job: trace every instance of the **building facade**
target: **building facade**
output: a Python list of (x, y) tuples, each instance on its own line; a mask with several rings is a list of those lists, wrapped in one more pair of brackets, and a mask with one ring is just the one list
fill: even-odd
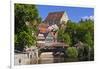
[(69, 19), (67, 13), (63, 11), (59, 12), (50, 12), (46, 18), (43, 22), (49, 24), (50, 26), (55, 24), (60, 27), (62, 24), (66, 24)]
[[(58, 30), (65, 27), (66, 26), (65, 23), (66, 25), (68, 20), (69, 20), (66, 12), (62, 11), (60, 12), (50, 12), (46, 18), (43, 22), (44, 23), (40, 23), (38, 27), (38, 29), (39, 33), (37, 34), (43, 34), (41, 35), (42, 36), (38, 35), (38, 39), (37, 43), (45, 43), (46, 45), (46, 42), (48, 46), (48, 42), (50, 45), (50, 43), (57, 42), (57, 40)], [(41, 39), (41, 37), (42, 37), (42, 38)]]

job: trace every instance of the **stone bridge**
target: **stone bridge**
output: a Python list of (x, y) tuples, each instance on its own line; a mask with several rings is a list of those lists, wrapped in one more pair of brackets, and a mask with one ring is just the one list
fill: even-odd
[(67, 44), (59, 42), (54, 42), (50, 43), (38, 43), (37, 45), (38, 49), (38, 53), (39, 55), (43, 52), (53, 52), (53, 54), (54, 56), (59, 55), (65, 54), (66, 48), (69, 46)]

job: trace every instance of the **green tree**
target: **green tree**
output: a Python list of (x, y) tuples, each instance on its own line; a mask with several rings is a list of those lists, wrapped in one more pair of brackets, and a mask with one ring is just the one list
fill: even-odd
[[(85, 52), (86, 56), (89, 56), (87, 57), (89, 61), (92, 58), (95, 57), (93, 56), (94, 55), (94, 47), (93, 46), (94, 43), (93, 43), (92, 37), (90, 32), (88, 32), (85, 34), (84, 41), (85, 44), (88, 44), (85, 46), (85, 49), (87, 52)], [(93, 56), (93, 57), (92, 56)]]
[(36, 26), (34, 25), (36, 25), (40, 22), (40, 18), (38, 12), (38, 11), (35, 5), (27, 4), (17, 4), (17, 2), (14, 6), (14, 10), (15, 14), (14, 17), (15, 15), (15, 40), (14, 38), (15, 42), (15, 48), (18, 47), (18, 49), (23, 50), (24, 47), (27, 46), (28, 46), (28, 47), (36, 44), (36, 41), (35, 43), (36, 39), (36, 35), (31, 34), (33, 33), (36, 34), (37, 33)]
[(67, 32), (63, 32), (65, 31), (61, 29), (58, 31), (58, 40), (63, 42), (69, 45), (71, 45), (71, 40), (70, 36)]
[(69, 34), (68, 33), (64, 33), (63, 36), (64, 42), (69, 45), (71, 45), (71, 39)]
[(93, 36), (91, 36), (93, 41), (94, 39), (94, 24), (92, 20), (82, 20), (77, 23), (73, 22), (70, 20), (69, 22), (68, 20), (67, 26), (65, 30), (65, 32), (66, 32), (70, 35), (72, 42), (71, 41), (72, 45), (72, 46), (78, 42), (79, 41), (85, 42), (84, 41), (84, 36), (87, 32), (91, 32), (89, 33)]
[[(15, 5), (15, 10), (14, 8), (15, 14), (15, 33), (17, 33), (21, 31), (26, 29), (26, 24), (25, 23), (27, 22), (32, 25), (34, 23), (36, 22), (34, 22), (33, 21), (39, 21), (40, 18), (38, 14), (38, 11), (35, 5), (27, 4), (15, 4), (14, 7)], [(35, 23), (39, 23), (37, 22)]]
[(58, 37), (57, 35), (58, 41), (63, 41), (64, 37), (63, 39), (64, 31), (65, 30), (59, 29), (58, 32)]
[(78, 41), (80, 41), (84, 44), (83, 45), (78, 47), (77, 52), (78, 50), (78, 57), (83, 60), (88, 60), (92, 59), (93, 61), (94, 55), (93, 57), (94, 53), (94, 45), (93, 47), (94, 43), (93, 40), (94, 42), (94, 21), (89, 19), (90, 20), (84, 20), (80, 19), (82, 20), (77, 23), (71, 21), (71, 20), (67, 22), (67, 26), (63, 33), (61, 37), (65, 39), (65, 41), (67, 37), (65, 37), (63, 36), (67, 33), (70, 35), (71, 43), (72, 48), (76, 43), (77, 45)]
[(90, 33), (91, 32), (87, 32), (84, 37), (84, 42), (87, 44), (91, 47), (93, 46), (93, 42), (92, 37)]

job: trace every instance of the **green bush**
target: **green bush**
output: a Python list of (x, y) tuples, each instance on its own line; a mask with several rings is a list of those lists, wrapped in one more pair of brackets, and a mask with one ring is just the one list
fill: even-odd
[(81, 57), (83, 57), (84, 49), (84, 47), (80, 47), (76, 49), (78, 50), (78, 55), (79, 59)]
[(76, 48), (74, 47), (70, 47), (66, 49), (68, 50), (66, 52), (68, 57), (71, 58), (77, 58), (78, 56), (78, 52)]

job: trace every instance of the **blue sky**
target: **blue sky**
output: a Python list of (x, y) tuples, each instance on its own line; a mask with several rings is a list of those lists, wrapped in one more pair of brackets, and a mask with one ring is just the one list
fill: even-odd
[(68, 15), (69, 19), (75, 22), (78, 22), (81, 18), (85, 17), (94, 16), (94, 9), (93, 8), (89, 8), (77, 7), (61, 6), (56, 6), (42, 5), (37, 5), (37, 8), (39, 12), (40, 18), (41, 16), (43, 21), (44, 20), (50, 11), (51, 12), (62, 11), (66, 11), (67, 15)]

